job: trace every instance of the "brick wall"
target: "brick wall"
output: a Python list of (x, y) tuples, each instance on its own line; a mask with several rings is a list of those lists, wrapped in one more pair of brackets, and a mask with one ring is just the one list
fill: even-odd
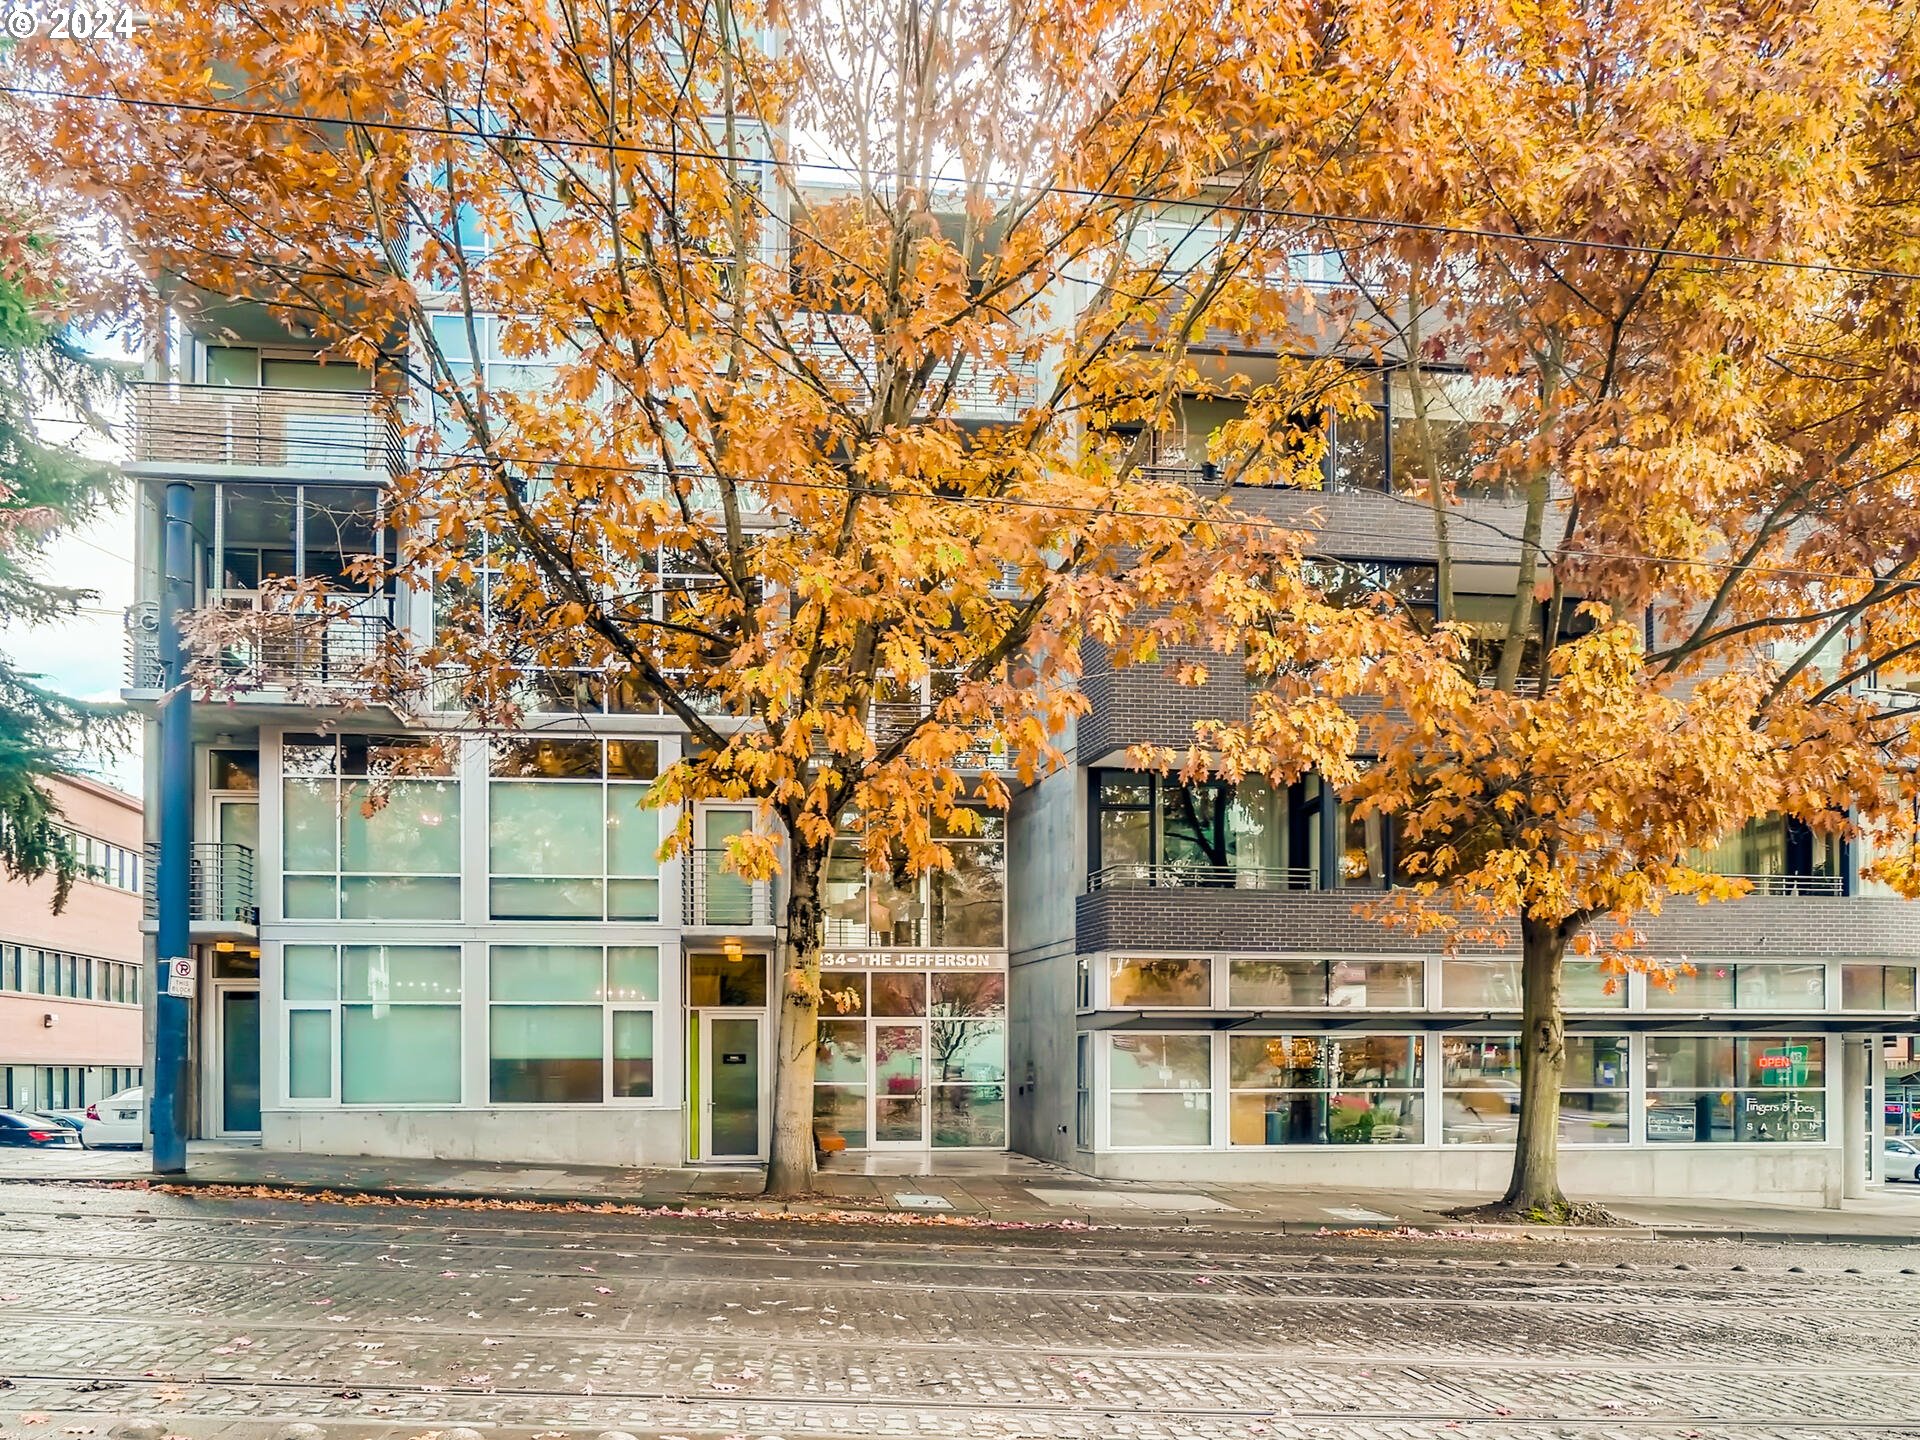
[[(1117, 950), (1434, 953), (1439, 944), (1353, 913), (1355, 900), (1348, 894), (1188, 889), (1103, 891), (1079, 896), (1076, 908), (1077, 947), (1081, 953)], [(1662, 916), (1646, 918), (1640, 927), (1648, 953), (1663, 956), (1863, 958), (1920, 959), (1920, 903), (1877, 897), (1754, 897), (1705, 907), (1690, 900), (1674, 901)]]

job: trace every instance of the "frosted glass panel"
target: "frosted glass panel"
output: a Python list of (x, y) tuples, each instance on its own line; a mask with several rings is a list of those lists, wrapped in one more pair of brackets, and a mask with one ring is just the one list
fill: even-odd
[(604, 824), (602, 791), (598, 783), (492, 782), (489, 824), (491, 871), (497, 875), (599, 875), (603, 873), (602, 835)]
[(598, 1006), (495, 1005), (490, 1012), (490, 1094), (495, 1103), (591, 1103), (603, 1099), (602, 1064), (603, 1010)]
[(660, 913), (659, 884), (657, 879), (614, 879), (608, 881), (608, 919), (641, 921), (658, 920)]
[(332, 945), (287, 945), (283, 952), (283, 994), (285, 999), (300, 1001), (330, 1001), (336, 998), (337, 980), (336, 954)]
[(460, 918), (460, 880), (458, 876), (436, 877), (348, 877), (340, 882), (342, 919), (395, 919), (456, 920)]
[(461, 952), (458, 946), (344, 946), (342, 951), (343, 973), (343, 998), (349, 1001), (395, 1002), (457, 1000), (461, 993)]
[(525, 946), (493, 946), (490, 955), (492, 998), (497, 1001), (548, 1000), (596, 1002), (603, 998), (602, 953), (600, 946), (531, 945)]
[(332, 1018), (330, 1010), (294, 1010), (289, 1013), (288, 1051), (289, 1057), (288, 1096), (292, 1099), (328, 1099), (332, 1091)]
[(458, 1103), (460, 1099), (460, 1007), (456, 1005), (349, 1005), (342, 1007), (341, 1100), (346, 1103)]
[(460, 869), (459, 787), (444, 781), (397, 781), (386, 784), (377, 795), (366, 782), (348, 782), (342, 786), (342, 870), (353, 872), (420, 874), (457, 874)]
[(495, 878), (490, 885), (490, 912), (495, 919), (583, 918), (600, 919), (602, 914), (602, 882), (596, 879)]
[(609, 999), (626, 1002), (659, 999), (659, 952), (657, 947), (617, 947), (610, 947), (608, 954)]
[(286, 878), (284, 906), (286, 917), (292, 919), (318, 918), (331, 919), (336, 917), (337, 894), (338, 884), (335, 876), (330, 874), (319, 876), (290, 876)]
[(612, 1095), (617, 1098), (648, 1098), (653, 1095), (654, 1017), (650, 1011), (615, 1011), (612, 1016)]
[(284, 783), (284, 868), (289, 871), (335, 870), (337, 855), (337, 834), (333, 780), (291, 780)]
[(651, 788), (647, 785), (609, 784), (606, 799), (606, 820), (608, 851), (607, 868), (610, 875), (651, 877), (658, 873), (657, 853), (659, 844), (658, 811), (642, 807)]

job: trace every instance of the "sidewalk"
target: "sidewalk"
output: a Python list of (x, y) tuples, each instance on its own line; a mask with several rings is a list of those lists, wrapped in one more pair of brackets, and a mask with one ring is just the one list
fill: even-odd
[[(787, 1206), (759, 1199), (762, 1177), (758, 1169), (634, 1169), (320, 1156), (267, 1151), (253, 1146), (198, 1141), (190, 1147), (189, 1174), (173, 1181), (190, 1186), (258, 1186), (298, 1192), (621, 1206), (743, 1214), (817, 1216), (832, 1212), (943, 1216), (982, 1222), (1283, 1233), (1406, 1228), (1431, 1231), (1511, 1231), (1527, 1227), (1464, 1226), (1446, 1214), (1472, 1197), (1434, 1193), (1219, 1184), (1176, 1185), (1100, 1180), (1021, 1155), (833, 1157), (820, 1173), (812, 1200)], [(1606, 1203), (1642, 1237), (1920, 1244), (1920, 1186), (1891, 1186), (1837, 1210), (1758, 1203), (1618, 1199)], [(0, 1153), (0, 1182), (123, 1182), (152, 1179), (147, 1156), (139, 1151), (31, 1152)]]

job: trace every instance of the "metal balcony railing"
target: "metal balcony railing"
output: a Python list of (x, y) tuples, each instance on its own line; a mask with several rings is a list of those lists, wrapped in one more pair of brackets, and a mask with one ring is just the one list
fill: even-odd
[(405, 467), (398, 425), (386, 398), (371, 392), (337, 392), (201, 385), (164, 382), (133, 385), (131, 459), (136, 463), (230, 466), (243, 469), (296, 469), (321, 474), (376, 470), (397, 474)]
[(1311, 868), (1207, 866), (1178, 863), (1133, 863), (1110, 866), (1094, 871), (1089, 879), (1088, 891), (1152, 888), (1202, 888), (1285, 891), (1303, 891), (1316, 889), (1317, 873)]
[[(241, 844), (208, 842), (191, 845), (189, 918), (192, 925), (257, 927), (259, 921), (254, 854), (250, 847)], [(157, 919), (157, 884), (159, 872), (159, 845), (146, 846), (144, 912), (149, 921)]]
[(696, 929), (765, 928), (773, 925), (771, 885), (765, 880), (747, 880), (725, 867), (725, 849), (695, 849), (685, 853), (685, 885), (683, 891), (683, 924)]
[[(962, 360), (956, 373), (946, 410), (959, 419), (1015, 419), (1037, 404), (1039, 380), (1037, 363), (1016, 357), (1003, 363), (985, 364), (970, 357)], [(872, 356), (872, 335), (860, 325), (825, 315), (800, 316), (804, 330), (793, 343), (815, 370), (829, 380), (870, 394), (875, 371)], [(938, 394), (947, 373), (943, 365), (928, 386), (929, 398)]]
[[(220, 644), (215, 662), (220, 689), (238, 691), (320, 686), (352, 690), (366, 684), (393, 625), (384, 613), (332, 614), (263, 610), (231, 613), (236, 617), (235, 631)], [(128, 609), (126, 623), (126, 687), (132, 690), (158, 690), (163, 686), (158, 643), (158, 609), (150, 602)]]
[(1752, 894), (1770, 896), (1841, 896), (1846, 892), (1843, 877), (1836, 875), (1736, 874), (1728, 873), (1723, 878), (1749, 881)]

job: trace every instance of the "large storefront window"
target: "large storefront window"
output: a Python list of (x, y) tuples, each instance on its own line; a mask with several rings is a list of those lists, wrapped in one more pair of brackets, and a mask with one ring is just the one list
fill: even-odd
[(950, 852), (952, 867), (913, 876), (902, 863), (870, 870), (864, 846), (856, 835), (834, 840), (825, 879), (826, 941), (830, 948), (908, 948), (1001, 949), (1005, 944), (1004, 906), (1006, 865), (1005, 820), (1001, 814), (975, 810), (978, 823), (970, 833), (938, 826), (935, 838)]
[(655, 921), (660, 918), (659, 819), (648, 798), (658, 767), (657, 741), (549, 740), (526, 738), (496, 744), (491, 755), (489, 793), (489, 908), (494, 919)]
[(1825, 1139), (1824, 1041), (1821, 1037), (1745, 1036), (1653, 1036), (1647, 1040), (1647, 1140), (1656, 1143), (1723, 1142), (1807, 1142)]
[(439, 745), (402, 737), (288, 736), (283, 745), (283, 904), (288, 919), (369, 919), (456, 920), (460, 918), (460, 790), (449, 758)]
[(283, 950), (283, 998), (287, 1008), (287, 1095), (294, 1100), (338, 1100), (344, 1104), (458, 1104), (461, 1099), (461, 952), (458, 946), (288, 944)]
[(1212, 961), (1206, 957), (1155, 958), (1141, 957), (1115, 957), (1109, 960), (1108, 1005), (1115, 1008), (1209, 1008), (1212, 1004)]
[(1006, 1145), (1006, 974), (1000, 971), (823, 969), (823, 999), (816, 1059), (815, 1124), (839, 1135), (851, 1150), (881, 1145), (947, 1148), (1000, 1148)]
[(1228, 1006), (1236, 1008), (1282, 1009), (1323, 1007), (1409, 1009), (1423, 1009), (1425, 964), (1422, 960), (1366, 961), (1285, 958), (1281, 959), (1236, 959), (1229, 961)]
[(1126, 1034), (1112, 1035), (1109, 1054), (1109, 1141), (1114, 1148), (1159, 1147), (1205, 1147), (1211, 1142), (1211, 1036), (1204, 1034)]
[[(1439, 1042), (1443, 1059), (1443, 1141), (1450, 1144), (1513, 1144), (1517, 1136), (1520, 1101), (1519, 1036), (1509, 1035), (1443, 1036)], [(1629, 1139), (1628, 1042), (1625, 1036), (1568, 1035), (1559, 1127), (1560, 1141), (1570, 1144), (1623, 1143)]]
[(1421, 1036), (1291, 1036), (1233, 1035), (1229, 1037), (1230, 1143), (1249, 1146), (1333, 1144), (1420, 1143), (1424, 1136)]
[(1916, 1010), (1916, 968), (1912, 966), (1861, 964), (1846, 964), (1841, 967), (1841, 1007), (1849, 1010), (1911, 1012)]
[(581, 1103), (650, 1098), (654, 1095), (655, 1008), (660, 992), (658, 948), (646, 946), (546, 945), (493, 945), (489, 951), (489, 1098), (495, 1103)]
[[(1442, 1007), (1452, 1009), (1520, 1010), (1523, 996), (1520, 960), (1494, 957), (1449, 957), (1442, 962)], [(1566, 1010), (1613, 1010), (1627, 1006), (1626, 976), (1611, 972), (1598, 960), (1565, 960), (1561, 969), (1561, 1005)]]
[(1656, 981), (1648, 984), (1649, 1009), (1818, 1011), (1826, 1009), (1826, 972), (1824, 964), (1799, 964), (1697, 961), (1694, 974), (1676, 974), (1669, 984)]
[(1312, 828), (1320, 790), (1315, 776), (1287, 790), (1277, 790), (1259, 777), (1247, 777), (1236, 786), (1225, 782), (1185, 783), (1173, 778), (1131, 771), (1097, 770), (1092, 773), (1094, 864), (1098, 885), (1226, 885), (1250, 888), (1311, 888), (1318, 866)]

